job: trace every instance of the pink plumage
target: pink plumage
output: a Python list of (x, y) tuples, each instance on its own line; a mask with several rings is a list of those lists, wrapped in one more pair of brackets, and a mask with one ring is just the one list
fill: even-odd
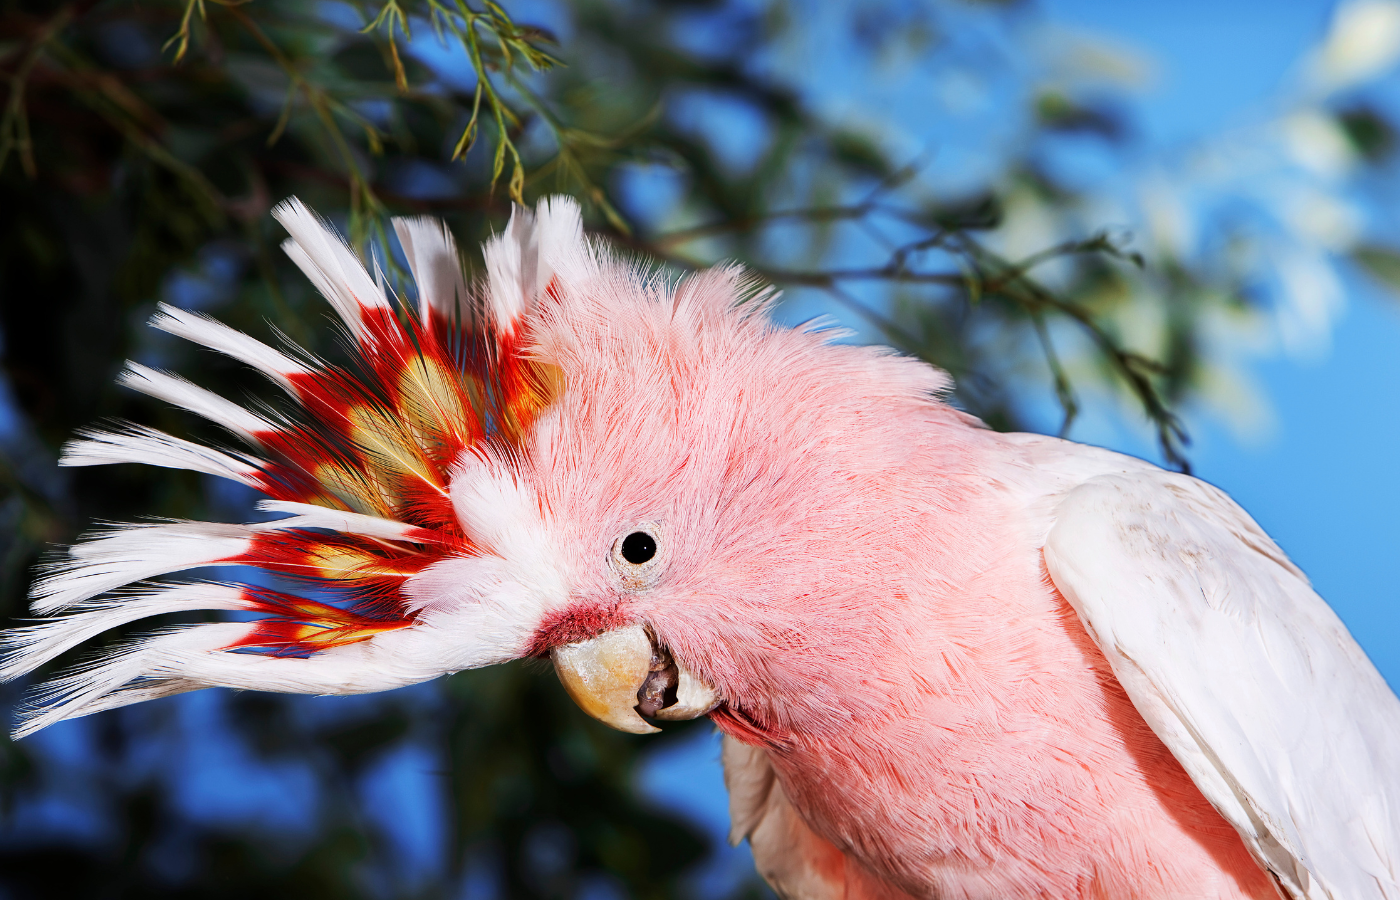
[[(597, 308), (564, 305), (540, 336), (543, 353), (569, 373), (569, 387), (524, 471), (543, 502), (581, 543), (564, 554), (587, 559), (629, 521), (663, 520), (670, 554), (666, 579), (642, 597), (627, 598), (616, 620), (645, 619), (668, 647), (714, 684), (727, 703), (714, 717), (725, 734), (764, 746), (788, 796), (814, 830), (914, 897), (1272, 897), (1272, 887), (1230, 826), (1209, 805), (1133, 708), (1100, 654), (1045, 574), (1025, 484), (1043, 478), (1019, 448), (931, 398), (948, 383), (929, 367), (880, 349), (831, 345), (826, 334), (772, 327), (761, 304), (732, 310), (737, 272), (701, 275), (669, 302), (641, 305), (614, 285), (580, 286)], [(607, 583), (580, 589), (580, 604), (613, 600)]]
[[(457, 443), (422, 444), (424, 430), (373, 431), (379, 469), (358, 510), (309, 462), (278, 483), (309, 485), (282, 505), (303, 518), (267, 535), (220, 532), (237, 552), (213, 559), (282, 569), (277, 547), (320, 554), (305, 578), (351, 588), (344, 613), (282, 599), (259, 606), (274, 623), (250, 634), (198, 625), (65, 681), (36, 725), (190, 687), (217, 685), (326, 692), (374, 690), (519, 656), (553, 656), (565, 685), (587, 711), (628, 731), (707, 712), (723, 732), (735, 839), (750, 838), (760, 869), (785, 898), (1400, 898), (1400, 703), (1302, 576), (1246, 515), (1214, 488), (1120, 455), (1043, 437), (995, 434), (939, 399), (949, 384), (942, 372), (885, 350), (836, 344), (828, 331), (780, 328), (768, 318), (769, 296), (731, 267), (668, 284), (588, 243), (573, 205), (556, 199), (533, 218), (523, 212), (487, 249), (488, 282), (471, 301), (446, 233), (423, 220), (399, 226), (425, 298), (417, 331), (448, 347), (481, 347), (444, 375), (442, 351), (402, 341), (338, 240), (294, 214), (295, 255), (361, 337), (369, 395), (433, 365), (427, 389), (458, 422), (436, 428)], [(81, 544), (47, 590), (68, 596), (211, 561), (164, 549), (154, 534), (108, 547), (96, 572)], [(84, 610), (11, 635), (10, 677), (26, 672), (101, 626), (137, 618), (118, 601), (81, 599)], [(121, 457), (217, 469), (254, 484), (291, 464), (285, 458), (213, 457), (167, 439)], [(315, 397), (316, 371), (286, 372), (257, 349), (206, 329), (198, 334)], [(417, 500), (395, 492), (434, 479), (445, 447), (453, 454), (440, 495)], [(382, 461), (403, 453), (430, 466), (417, 476)], [(247, 609), (246, 598), (200, 595), (195, 601)]]

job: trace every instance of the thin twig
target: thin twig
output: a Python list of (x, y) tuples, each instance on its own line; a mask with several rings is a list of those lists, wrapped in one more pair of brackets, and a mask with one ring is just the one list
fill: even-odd
[(17, 151), (25, 174), (30, 179), (37, 179), (37, 166), (34, 159), (32, 141), (25, 102), (25, 95), (28, 79), (47, 45), (67, 26), (74, 16), (74, 8), (66, 4), (45, 24), (29, 43), (15, 72), (9, 76), (10, 90), (3, 116), (0, 120), (0, 171), (2, 171), (11, 151)]

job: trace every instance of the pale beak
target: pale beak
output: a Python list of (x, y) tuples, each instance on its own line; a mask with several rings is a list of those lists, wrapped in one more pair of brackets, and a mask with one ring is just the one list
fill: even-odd
[(583, 711), (618, 730), (641, 734), (660, 731), (643, 717), (672, 721), (695, 718), (711, 711), (719, 703), (719, 696), (712, 687), (675, 662), (666, 650), (655, 645), (642, 625), (633, 625), (605, 633), (589, 640), (556, 648), (551, 654), (557, 674), (565, 689)]

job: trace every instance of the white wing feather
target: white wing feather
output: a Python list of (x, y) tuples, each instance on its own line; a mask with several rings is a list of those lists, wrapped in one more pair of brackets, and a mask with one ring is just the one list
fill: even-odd
[(1058, 507), (1043, 551), (1049, 574), (1099, 646), (1134, 704), (1209, 800), (1240, 833), (1253, 854), (1295, 900), (1391, 900), (1400, 899), (1400, 703), (1341, 622), (1268, 536), (1221, 491), (1187, 476), (1152, 470), (1092, 478), (1070, 491)]

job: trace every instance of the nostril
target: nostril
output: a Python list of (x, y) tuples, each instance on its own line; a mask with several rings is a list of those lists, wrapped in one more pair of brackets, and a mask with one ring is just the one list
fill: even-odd
[(643, 717), (652, 718), (661, 710), (677, 703), (677, 693), (679, 682), (679, 670), (670, 655), (664, 648), (654, 647), (649, 674), (637, 692), (638, 703), (637, 710)]

